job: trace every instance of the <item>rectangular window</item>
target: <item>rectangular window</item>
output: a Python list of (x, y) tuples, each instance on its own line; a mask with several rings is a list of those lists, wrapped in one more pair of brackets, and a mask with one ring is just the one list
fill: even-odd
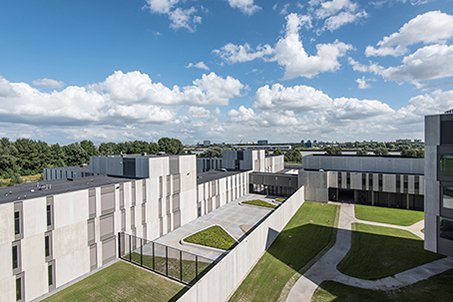
[(16, 278), (16, 301), (22, 301), (22, 278), (18, 277), (20, 278)]
[(400, 192), (401, 184), (401, 179), (400, 175), (396, 175), (396, 188), (397, 192)]
[(14, 221), (15, 235), (17, 235), (21, 233), (21, 228), (20, 217), (20, 213), (21, 212), (18, 211), (14, 212)]
[(171, 194), (171, 179), (170, 175), (167, 175), (166, 179), (167, 189), (167, 196), (170, 196)]
[(444, 208), (453, 209), (453, 187), (443, 187), (442, 205)]
[(378, 183), (379, 191), (382, 191), (383, 187), (383, 176), (384, 175), (380, 174), (378, 176)]
[(53, 267), (54, 266), (50, 265), (48, 267), (48, 285), (51, 286), (53, 285)]
[(50, 236), (45, 236), (45, 257), (49, 257), (50, 255)]
[(369, 187), (372, 192), (373, 189), (373, 174), (369, 174)]
[(441, 238), (450, 239), (448, 240), (453, 240), (453, 220), (441, 217), (440, 216), (439, 225), (439, 234)]
[(47, 226), (51, 226), (52, 224), (51, 206), (52, 205), (47, 205), (46, 208), (46, 212)]
[(338, 187), (341, 188), (342, 182), (342, 173), (340, 172), (338, 172)]
[(159, 197), (162, 197), (163, 195), (163, 180), (161, 175), (159, 178)]
[(453, 155), (441, 155), (440, 158), (440, 176), (453, 177)]
[(18, 250), (18, 246), (16, 245), (15, 244), (12, 248), (12, 262), (13, 270), (17, 268), (18, 268), (18, 263), (19, 265), (18, 261), (19, 255), (18, 256), (19, 251)]

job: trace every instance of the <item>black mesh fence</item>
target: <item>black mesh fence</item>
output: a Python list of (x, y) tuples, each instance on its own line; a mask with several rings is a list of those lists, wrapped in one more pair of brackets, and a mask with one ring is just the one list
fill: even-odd
[(188, 285), (192, 285), (198, 281), (206, 272), (216, 264), (215, 260), (184, 251), (158, 243), (121, 232), (118, 234), (119, 242), (119, 257), (124, 260), (131, 262)]

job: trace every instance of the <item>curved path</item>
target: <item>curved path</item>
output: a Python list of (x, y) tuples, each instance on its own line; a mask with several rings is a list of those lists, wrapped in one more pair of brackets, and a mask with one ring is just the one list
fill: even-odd
[(336, 269), (337, 265), (350, 249), (351, 243), (351, 231), (352, 223), (356, 222), (402, 229), (410, 231), (423, 239), (424, 235), (420, 230), (423, 228), (423, 221), (416, 223), (412, 226), (406, 227), (360, 220), (355, 218), (353, 204), (341, 204), (336, 242), (332, 248), (328, 251), (309, 269), (300, 277), (291, 289), (286, 300), (287, 302), (306, 301), (310, 301), (313, 294), (316, 289), (323, 281), (330, 280), (357, 287), (376, 290), (386, 290), (397, 287), (406, 286), (425, 279), (453, 268), (453, 258), (449, 257), (434, 261), (389, 277), (376, 280), (368, 280), (360, 279), (348, 276), (341, 273)]

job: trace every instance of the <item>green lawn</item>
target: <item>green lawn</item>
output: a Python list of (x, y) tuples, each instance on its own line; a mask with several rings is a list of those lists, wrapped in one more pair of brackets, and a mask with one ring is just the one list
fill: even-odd
[(329, 244), (332, 244), (336, 234), (336, 228), (334, 228), (334, 222), (338, 214), (339, 206), (333, 205), (310, 202), (306, 201), (293, 217), (268, 250), (264, 254), (229, 301), (277, 301), (285, 285), (297, 271), (306, 265), (325, 247)]
[(246, 204), (259, 206), (272, 208), (276, 208), (276, 206), (267, 202), (266, 202), (262, 200), (256, 199), (258, 200), (254, 200), (244, 201), (240, 203), (242, 204)]
[[(210, 263), (199, 260), (198, 263), (198, 268), (195, 260), (185, 260), (184, 257), (182, 262), (177, 258), (168, 258), (168, 265), (165, 257), (155, 257), (153, 264), (153, 257), (149, 255), (144, 255), (141, 257), (139, 253), (133, 253), (129, 255), (125, 255), (123, 258), (129, 259), (137, 264), (145, 266), (156, 271), (165, 275), (169, 274), (168, 275), (176, 279), (181, 280), (181, 275), (182, 277), (182, 281), (188, 283), (194, 283), (196, 279), (196, 273), (198, 270), (199, 278), (206, 272), (203, 271), (209, 267)], [(173, 256), (179, 257), (179, 253)], [(182, 269), (182, 276), (181, 274), (181, 268)]]
[(182, 285), (123, 261), (119, 261), (100, 271), (57, 293), (44, 300), (45, 301), (97, 301), (169, 301), (174, 297), (184, 288)]
[(393, 228), (383, 227), (354, 223), (353, 227), (351, 248), (348, 253), (337, 266), (337, 269), (344, 274), (363, 279), (377, 279), (389, 276), (441, 258), (443, 258), (443, 256), (424, 250), (424, 241), (410, 232), (403, 230)]
[(284, 198), (278, 198), (274, 199), (278, 202), (280, 202), (282, 203), (286, 200)]
[(409, 302), (427, 301), (446, 302), (453, 301), (453, 269), (446, 272), (416, 283), (412, 285), (389, 291), (377, 291), (358, 288), (331, 281), (324, 281), (315, 292), (311, 301), (314, 302), (328, 302), (332, 301), (339, 302), (359, 302), (363, 301), (372, 302), (388, 302), (392, 301)]
[(382, 223), (398, 225), (405, 226), (409, 226), (423, 219), (424, 219), (424, 212), (409, 210), (398, 209), (369, 206), (361, 205), (355, 205), (355, 217), (358, 219)]
[(213, 226), (206, 229), (196, 233), (184, 239), (185, 242), (187, 242), (216, 248), (224, 250), (228, 250), (234, 248), (237, 244), (236, 240), (229, 235), (224, 229), (219, 226)]

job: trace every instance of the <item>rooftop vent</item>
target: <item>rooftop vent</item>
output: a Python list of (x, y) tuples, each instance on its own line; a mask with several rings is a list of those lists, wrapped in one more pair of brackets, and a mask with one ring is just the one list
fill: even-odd
[(453, 114), (453, 109), (451, 109), (446, 111), (445, 110), (444, 114)]

